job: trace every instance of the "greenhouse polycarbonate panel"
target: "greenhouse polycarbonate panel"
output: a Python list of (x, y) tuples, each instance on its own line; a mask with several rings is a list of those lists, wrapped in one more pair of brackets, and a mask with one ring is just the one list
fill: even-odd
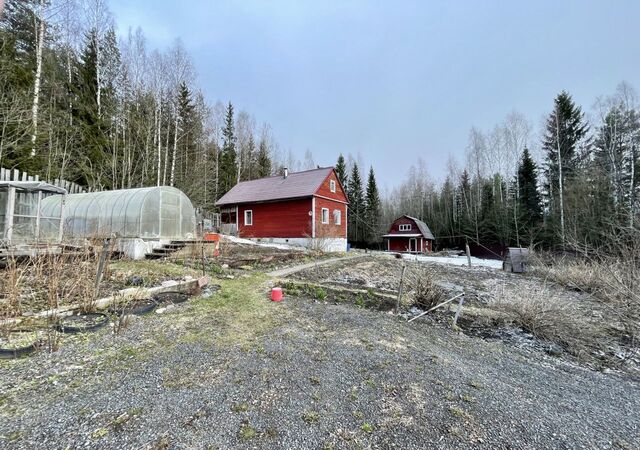
[[(188, 197), (178, 189), (170, 187), (143, 188), (68, 195), (66, 199), (64, 224), (65, 236), (73, 238), (100, 238), (114, 235), (118, 237), (129, 238), (164, 239), (188, 239), (194, 237), (195, 227), (195, 211)], [(43, 210), (48, 214), (60, 211), (60, 202), (47, 198), (43, 203)]]

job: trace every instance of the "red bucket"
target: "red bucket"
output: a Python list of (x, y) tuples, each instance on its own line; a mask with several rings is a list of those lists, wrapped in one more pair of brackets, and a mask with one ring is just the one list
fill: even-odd
[(271, 293), (271, 300), (275, 302), (279, 302), (282, 301), (283, 297), (283, 293), (282, 288), (278, 287), (273, 287)]

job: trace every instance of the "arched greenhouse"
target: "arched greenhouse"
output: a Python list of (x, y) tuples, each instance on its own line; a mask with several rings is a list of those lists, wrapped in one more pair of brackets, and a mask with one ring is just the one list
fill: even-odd
[[(163, 186), (66, 195), (62, 211), (64, 240), (115, 237), (126, 247), (122, 250), (133, 257), (140, 257), (166, 241), (195, 239), (196, 220), (194, 207), (188, 197), (181, 190), (171, 187)], [(42, 202), (42, 210), (47, 215), (60, 212), (62, 204), (62, 196), (46, 197)], [(129, 247), (136, 247), (135, 252)]]

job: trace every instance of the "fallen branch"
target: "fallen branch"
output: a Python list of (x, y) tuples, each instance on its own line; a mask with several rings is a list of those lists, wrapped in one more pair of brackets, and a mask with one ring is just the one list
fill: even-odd
[(457, 295), (435, 306), (424, 312), (413, 318), (408, 320), (408, 322), (411, 322), (419, 318), (436, 309), (444, 305), (449, 303), (462, 296), (464, 296), (464, 293), (461, 293)]

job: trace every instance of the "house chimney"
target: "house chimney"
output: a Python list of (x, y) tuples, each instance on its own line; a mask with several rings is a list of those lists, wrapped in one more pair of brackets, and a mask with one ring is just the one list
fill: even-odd
[(288, 177), (289, 171), (287, 167), (284, 167), (283, 172), (283, 178), (286, 179)]

